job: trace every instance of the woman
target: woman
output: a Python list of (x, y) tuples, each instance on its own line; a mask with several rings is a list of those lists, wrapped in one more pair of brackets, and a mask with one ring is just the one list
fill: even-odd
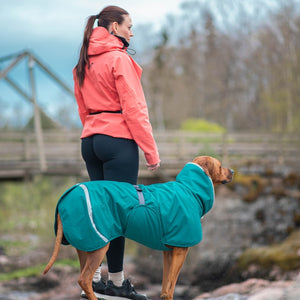
[[(77, 101), (80, 119), (83, 125), (82, 140), (82, 156), (85, 161), (90, 180), (106, 180), (120, 181), (136, 184), (139, 166), (138, 147), (143, 150), (147, 163), (148, 170), (156, 170), (160, 165), (160, 160), (156, 144), (153, 137), (152, 130), (148, 115), (148, 111), (142, 87), (140, 81), (142, 71), (138, 64), (127, 54), (126, 50), (133, 35), (131, 28), (132, 24), (130, 16), (127, 11), (115, 6), (107, 6), (98, 15), (90, 16), (86, 26), (79, 61), (73, 71), (75, 86), (75, 96)], [(126, 297), (130, 299), (144, 300), (148, 298), (136, 293), (128, 280), (124, 280), (123, 267), (123, 262), (125, 239), (121, 237), (111, 242), (107, 257), (109, 276), (107, 284), (100, 280), (100, 269), (95, 273), (93, 286), (95, 293)], [(94, 23), (97, 19), (99, 26), (93, 29)]]

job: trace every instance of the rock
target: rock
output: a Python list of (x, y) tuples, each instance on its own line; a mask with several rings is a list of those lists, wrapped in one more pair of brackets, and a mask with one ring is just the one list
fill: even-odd
[(0, 265), (5, 265), (9, 263), (9, 261), (8, 257), (4, 255), (0, 255)]
[(262, 291), (254, 295), (249, 297), (248, 300), (269, 300), (267, 299), (274, 300), (280, 300), (281, 298), (284, 294), (284, 290), (280, 288), (267, 288)]
[(227, 285), (217, 289), (213, 292), (201, 294), (192, 300), (230, 300), (228, 299), (237, 300), (279, 300), (283, 299), (288, 300), (296, 300), (300, 299), (300, 275), (293, 281), (279, 281), (273, 282), (261, 279), (249, 279), (241, 283)]

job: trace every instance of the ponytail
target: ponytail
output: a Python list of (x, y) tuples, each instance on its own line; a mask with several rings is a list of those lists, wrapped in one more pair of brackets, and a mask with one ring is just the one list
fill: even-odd
[(83, 41), (81, 49), (80, 54), (79, 60), (75, 68), (76, 70), (76, 76), (80, 86), (82, 86), (85, 76), (85, 68), (87, 64), (89, 68), (89, 62), (88, 51), (89, 41), (93, 31), (93, 27), (96, 19), (98, 19), (98, 26), (104, 27), (108, 30), (110, 23), (117, 22), (118, 24), (122, 24), (124, 20), (124, 15), (128, 15), (127, 11), (119, 7), (115, 6), (108, 6), (101, 11), (98, 15), (94, 15), (89, 17), (84, 33)]
[(76, 76), (79, 83), (79, 86), (82, 86), (85, 76), (85, 66), (88, 65), (89, 67), (88, 47), (90, 38), (93, 30), (93, 26), (95, 21), (98, 17), (99, 16), (95, 15), (89, 17), (84, 33), (83, 41), (82, 46), (80, 51), (80, 55), (78, 63), (75, 68), (76, 70)]

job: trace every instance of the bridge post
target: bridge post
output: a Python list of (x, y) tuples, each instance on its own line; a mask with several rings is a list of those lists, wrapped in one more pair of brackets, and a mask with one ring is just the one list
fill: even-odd
[(31, 93), (32, 101), (34, 105), (34, 125), (37, 143), (38, 148), (39, 160), (40, 170), (43, 172), (47, 170), (47, 166), (46, 162), (43, 137), (41, 119), (39, 106), (37, 105), (36, 98), (35, 86), (33, 70), (34, 64), (35, 63), (30, 54), (29, 57), (28, 64), (30, 79), (31, 89)]

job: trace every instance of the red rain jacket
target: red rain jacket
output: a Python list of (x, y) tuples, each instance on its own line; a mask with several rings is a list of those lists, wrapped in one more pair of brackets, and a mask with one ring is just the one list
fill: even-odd
[[(152, 128), (149, 119), (147, 106), (140, 80), (141, 80), (142, 69), (127, 53), (121, 40), (110, 34), (104, 27), (97, 27), (93, 31), (90, 41), (88, 51), (90, 67), (86, 66), (85, 80), (80, 88), (76, 76), (76, 72), (74, 67), (73, 72), (75, 96), (77, 101), (79, 114), (83, 127), (82, 138), (96, 134), (103, 134), (115, 137), (122, 138), (133, 139), (144, 152), (146, 160), (149, 164), (155, 164), (160, 162), (158, 151), (153, 136)], [(119, 111), (122, 110), (122, 113), (104, 113), (91, 115), (89, 113), (105, 111)]]

